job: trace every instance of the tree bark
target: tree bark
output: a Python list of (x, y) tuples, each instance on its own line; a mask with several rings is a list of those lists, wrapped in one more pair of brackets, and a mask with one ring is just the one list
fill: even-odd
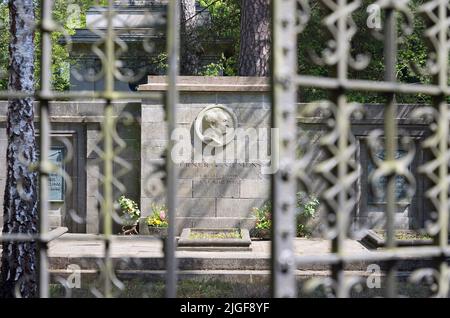
[(200, 58), (199, 57), (202, 50), (201, 45), (197, 38), (197, 17), (195, 17), (196, 9), (195, 0), (180, 0), (181, 7), (180, 22), (181, 44), (181, 56), (180, 75), (197, 75), (199, 71)]
[[(4, 198), (4, 219), (3, 234), (36, 234), (38, 230), (37, 185), (37, 172), (32, 172), (29, 165), (37, 161), (33, 101), (32, 97), (22, 99), (10, 99), (8, 107), (7, 130), (8, 141), (7, 156), (7, 177)], [(11, 36), (9, 48), (10, 62), (9, 89), (13, 91), (34, 92), (34, 9), (33, 0), (9, 0), (10, 36)], [(33, 297), (37, 295), (37, 259), (35, 242), (3, 242), (0, 289), (1, 297)]]
[(241, 32), (240, 43), (239, 66), (239, 76), (269, 76), (269, 71), (270, 47), (271, 43), (270, 36), (270, 0), (241, 0)]

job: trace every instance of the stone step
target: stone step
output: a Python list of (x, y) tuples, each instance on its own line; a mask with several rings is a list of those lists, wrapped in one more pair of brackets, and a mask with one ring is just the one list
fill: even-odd
[[(178, 272), (178, 280), (217, 280), (230, 282), (247, 283), (270, 283), (271, 275), (270, 270), (187, 270)], [(115, 273), (118, 280), (133, 280), (138, 279), (143, 282), (148, 282), (163, 281), (165, 277), (165, 271), (159, 270), (119, 270)], [(327, 277), (331, 275), (330, 271), (297, 270), (295, 273), (297, 280), (303, 280), (315, 277)], [(74, 272), (66, 270), (50, 270), (51, 283), (57, 283), (59, 279), (69, 279)], [(81, 270), (79, 273), (83, 281), (91, 282), (99, 279), (99, 272), (95, 270)], [(345, 275), (364, 278), (369, 276), (374, 277), (374, 274), (364, 271), (344, 271)], [(411, 272), (398, 272), (396, 276), (399, 281), (403, 281), (410, 277)], [(375, 276), (384, 277), (384, 274), (375, 275)]]
[[(259, 258), (246, 257), (234, 258), (221, 257), (217, 258), (209, 257), (179, 257), (178, 262), (179, 270), (185, 271), (198, 270), (215, 270), (238, 271), (240, 270), (249, 271), (271, 270), (271, 262), (270, 258), (259, 257)], [(165, 269), (163, 257), (143, 257), (115, 258), (111, 258), (115, 270), (128, 270), (126, 271), (141, 270), (162, 271)], [(104, 259), (95, 257), (50, 257), (50, 270), (65, 270), (71, 265), (77, 265), (84, 270), (96, 270), (102, 267)], [(413, 271), (420, 268), (432, 267), (433, 263), (432, 259), (409, 259), (398, 262), (398, 271)], [(304, 264), (297, 266), (297, 269), (303, 271), (326, 271), (331, 268), (327, 265), (316, 263)], [(367, 271), (369, 266), (375, 262), (366, 262), (362, 261), (344, 265), (344, 270), (353, 271)], [(385, 269), (384, 262), (377, 262), (381, 269)]]

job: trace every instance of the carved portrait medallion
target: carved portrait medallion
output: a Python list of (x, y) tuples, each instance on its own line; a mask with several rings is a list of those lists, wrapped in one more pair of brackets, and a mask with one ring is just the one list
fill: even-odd
[(237, 125), (237, 118), (233, 111), (225, 106), (221, 105), (208, 106), (200, 112), (195, 121), (195, 133), (202, 142), (213, 147), (223, 147), (232, 141), (235, 136)]

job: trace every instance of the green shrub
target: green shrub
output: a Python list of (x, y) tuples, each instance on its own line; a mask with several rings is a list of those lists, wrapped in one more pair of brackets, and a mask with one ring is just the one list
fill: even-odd
[(255, 228), (259, 230), (270, 230), (272, 226), (272, 222), (271, 218), (272, 208), (271, 202), (267, 202), (260, 208), (253, 208), (253, 211), (255, 215), (256, 219), (256, 223)]
[(223, 53), (220, 59), (217, 63), (211, 63), (203, 67), (201, 71), (200, 70), (200, 75), (205, 76), (236, 76), (235, 67), (236, 69), (236, 61), (234, 57), (228, 58), (226, 58)]
[(309, 195), (303, 192), (297, 192), (297, 213), (296, 217), (297, 223), (297, 236), (303, 237), (311, 235), (311, 230), (308, 226), (308, 222), (315, 217), (320, 203), (315, 195)]
[[(311, 230), (308, 226), (308, 222), (315, 217), (320, 203), (318, 199), (315, 195), (309, 195), (303, 192), (297, 192), (296, 217), (297, 224), (296, 231), (296, 235), (300, 237), (311, 236)], [(256, 218), (255, 229), (260, 230), (270, 230), (272, 226), (272, 203), (268, 200), (262, 207), (258, 208), (253, 208), (253, 212)]]
[(155, 57), (150, 58), (150, 64), (154, 66), (155, 70), (158, 74), (162, 75), (166, 74), (169, 66), (168, 63), (168, 57), (167, 53), (163, 52), (164, 53), (160, 53)]

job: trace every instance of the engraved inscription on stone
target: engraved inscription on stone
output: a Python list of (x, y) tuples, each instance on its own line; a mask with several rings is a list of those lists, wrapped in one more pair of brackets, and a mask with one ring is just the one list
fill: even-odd
[(219, 164), (197, 163), (185, 163), (179, 164), (180, 174), (180, 178), (242, 178), (257, 179), (262, 177), (261, 170), (261, 165), (256, 163), (231, 163)]
[(194, 197), (209, 197), (222, 198), (224, 197), (235, 198), (239, 197), (239, 180), (221, 179), (201, 179), (199, 180), (194, 180), (193, 193)]

